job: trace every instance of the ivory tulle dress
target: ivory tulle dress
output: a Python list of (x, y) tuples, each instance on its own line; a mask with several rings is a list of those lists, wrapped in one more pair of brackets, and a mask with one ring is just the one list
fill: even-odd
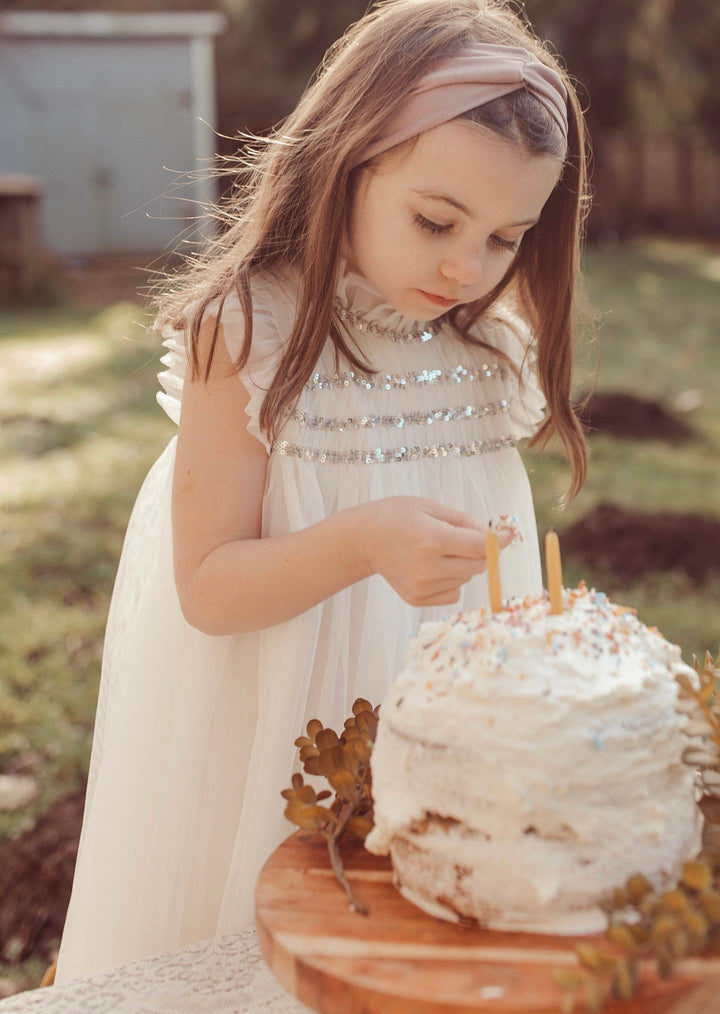
[[(294, 742), (311, 716), (340, 729), (358, 695), (379, 704), (400, 669), (407, 643), (421, 621), (487, 604), (485, 574), (467, 583), (457, 607), (425, 609), (408, 606), (379, 575), (362, 581), (287, 622), (250, 634), (210, 637), (189, 626), (181, 614), (172, 574), (171, 491), (175, 438), (149, 471), (129, 524), (109, 615), (85, 814), (72, 897), (59, 957), (58, 982), (251, 925), (255, 880), (266, 858), (293, 828), (284, 820), (281, 790), (289, 785), (296, 761)], [(263, 512), (263, 537), (299, 530), (348, 505), (394, 495), (426, 496), (469, 513), (483, 525), (512, 514), (523, 538), (501, 554), (503, 591), (506, 596), (540, 592), (541, 572), (531, 491), (515, 442), (533, 432), (542, 415), (543, 399), (527, 365), (522, 328), (490, 320), (480, 336), (523, 366), (523, 383), (492, 352), (463, 343), (436, 322), (428, 328), (397, 314), (360, 275), (344, 274), (337, 293), (347, 331), (376, 372), (363, 374), (337, 363), (329, 342), (269, 457)], [(258, 425), (258, 412), (294, 318), (297, 292), (291, 272), (255, 282), (253, 353), (239, 380), (250, 393), (248, 429), (267, 445)], [(175, 422), (179, 419), (186, 359), (183, 335), (167, 330), (160, 404)], [(243, 324), (238, 301), (227, 300), (223, 313), (224, 332), (231, 355), (239, 351)]]

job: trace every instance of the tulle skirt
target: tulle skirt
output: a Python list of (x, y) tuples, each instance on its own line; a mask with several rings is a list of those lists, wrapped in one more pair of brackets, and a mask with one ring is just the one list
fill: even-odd
[[(420, 611), (405, 604), (379, 576), (360, 583), (289, 621), (256, 633), (218, 637), (205, 635), (189, 625), (182, 616), (172, 574), (171, 490), (176, 440), (172, 441), (149, 473), (130, 520), (109, 614), (84, 821), (73, 891), (59, 957), (58, 982), (252, 925), (254, 885), (265, 859), (293, 828), (284, 820), (281, 790), (288, 786), (297, 761), (294, 741), (312, 716), (339, 730), (358, 695), (379, 704), (401, 666), (407, 643), (421, 621), (446, 614), (448, 609)], [(505, 594), (537, 592), (541, 585), (535, 525), (526, 475), (515, 450), (484, 456), (481, 473), (465, 463), (461, 490), (454, 471), (441, 474), (442, 463), (433, 462), (434, 482), (451, 504), (476, 503), (479, 516), (493, 517), (520, 503), (524, 543), (503, 553)], [(328, 505), (303, 463), (286, 458), (270, 471), (263, 524), (265, 534), (310, 523), (361, 498), (399, 493), (429, 495), (424, 471), (430, 464), (383, 467), (381, 485), (358, 488), (358, 469), (347, 465)], [(466, 585), (460, 607), (473, 608), (488, 600), (483, 574)]]

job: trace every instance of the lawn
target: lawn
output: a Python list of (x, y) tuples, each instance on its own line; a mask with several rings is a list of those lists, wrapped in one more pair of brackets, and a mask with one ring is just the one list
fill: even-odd
[[(568, 484), (568, 473), (561, 453), (524, 452), (533, 484), (540, 531), (554, 526), (560, 532), (601, 502), (611, 502), (633, 510), (689, 512), (720, 519), (720, 413), (717, 402), (720, 365), (720, 249), (654, 240), (612, 250), (589, 250), (586, 259), (588, 293), (597, 324), (596, 343), (583, 343), (578, 353), (578, 393), (594, 385), (598, 391), (624, 391), (655, 401), (693, 427), (697, 436), (688, 443), (672, 444), (657, 440), (621, 440), (599, 435), (590, 440), (590, 474), (582, 493), (564, 510), (558, 510), (558, 500)], [(644, 622), (658, 626), (667, 637), (681, 645), (687, 661), (709, 649), (715, 656), (720, 646), (720, 574), (698, 589), (679, 571), (653, 575), (621, 590), (612, 582), (613, 596), (636, 608)], [(591, 572), (565, 560), (566, 584), (583, 578), (605, 589), (610, 575)]]
[(153, 400), (159, 354), (157, 340), (138, 306), (126, 302), (98, 310), (74, 308), (6, 313), (0, 318), (0, 596), (0, 772), (23, 754), (40, 762), (42, 792), (31, 809), (0, 815), (0, 836), (23, 826), (61, 790), (79, 783), (87, 766), (105, 618), (116, 565), (132, 502), (148, 466), (169, 437), (173, 427)]
[[(174, 430), (154, 400), (161, 350), (142, 308), (133, 302), (96, 307), (68, 304), (52, 309), (0, 311), (0, 773), (22, 766), (36, 774), (42, 791), (33, 804), (17, 812), (0, 814), (0, 838), (20, 831), (61, 792), (79, 786), (87, 769), (106, 611), (131, 505), (147, 469)], [(594, 383), (600, 391), (622, 390), (656, 400), (692, 425), (698, 435), (685, 445), (592, 437), (590, 479), (580, 496), (564, 511), (557, 506), (569, 478), (561, 453), (524, 452), (535, 490), (540, 530), (555, 526), (560, 532), (603, 500), (634, 508), (696, 512), (720, 518), (720, 415), (715, 401), (720, 379), (720, 249), (654, 240), (614, 249), (589, 250), (586, 260), (589, 294), (597, 322), (597, 341), (581, 346), (577, 392)], [(682, 646), (685, 658), (720, 646), (720, 575), (699, 589), (679, 572), (664, 572), (619, 590), (621, 599)], [(567, 557), (564, 570), (568, 585), (582, 578), (603, 588), (610, 575), (592, 573)]]

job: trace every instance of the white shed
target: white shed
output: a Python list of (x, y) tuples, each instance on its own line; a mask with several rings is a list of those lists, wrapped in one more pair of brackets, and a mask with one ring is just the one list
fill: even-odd
[[(197, 212), (197, 203), (215, 197), (213, 183), (202, 172), (210, 169), (214, 151), (215, 98), (214, 37), (225, 29), (225, 17), (218, 13), (155, 13), (151, 14), (0, 12), (0, 175), (18, 174), (43, 179), (40, 234), (45, 246), (65, 256), (163, 250)], [(185, 173), (197, 173), (198, 178), (177, 189)]]

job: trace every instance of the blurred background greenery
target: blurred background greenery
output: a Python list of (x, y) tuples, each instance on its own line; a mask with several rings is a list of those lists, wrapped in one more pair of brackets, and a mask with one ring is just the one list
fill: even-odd
[[(646, 511), (694, 512), (720, 520), (720, 420), (716, 400), (720, 371), (720, 220), (700, 190), (687, 202), (688, 175), (678, 177), (679, 209), (642, 206), (642, 181), (619, 197), (612, 189), (618, 135), (639, 148), (642, 138), (663, 136), (675, 158), (695, 145), (712, 151), (720, 118), (720, 6), (712, 0), (527, 0), (524, 8), (539, 34), (549, 38), (583, 86), (593, 140), (599, 208), (590, 219), (590, 242), (585, 256), (588, 287), (598, 338), (581, 343), (576, 390), (624, 391), (650, 399), (693, 426), (694, 436), (682, 445), (655, 439), (620, 439), (601, 433), (591, 437), (591, 473), (585, 489), (565, 512), (557, 508), (569, 475), (561, 452), (524, 452), (533, 483), (541, 532), (553, 525), (561, 533), (603, 501)], [(174, 429), (155, 403), (160, 352), (144, 304), (134, 293), (143, 280), (137, 275), (81, 293), (73, 284), (53, 290), (51, 305), (0, 309), (0, 773), (26, 772), (36, 779), (39, 793), (25, 807), (0, 814), (0, 841), (24, 833), (59, 794), (81, 786), (87, 771), (106, 612), (128, 515), (144, 475)], [(360, 0), (178, 0), (166, 4), (135, 0), (54, 1), (53, 10), (221, 10), (229, 17), (229, 30), (217, 42), (218, 146), (221, 155), (234, 153), (239, 131), (263, 132), (288, 113), (328, 45), (367, 8)], [(607, 588), (682, 646), (685, 658), (720, 646), (720, 573), (697, 585), (681, 570), (666, 570), (622, 586), (603, 570), (594, 571), (569, 555), (565, 560), (567, 584), (582, 579)], [(13, 963), (7, 952), (0, 973), (22, 987), (33, 984), (37, 965)], [(4, 0), (3, 10), (47, 10), (47, 0)], [(650, 154), (650, 174), (661, 169)]]

